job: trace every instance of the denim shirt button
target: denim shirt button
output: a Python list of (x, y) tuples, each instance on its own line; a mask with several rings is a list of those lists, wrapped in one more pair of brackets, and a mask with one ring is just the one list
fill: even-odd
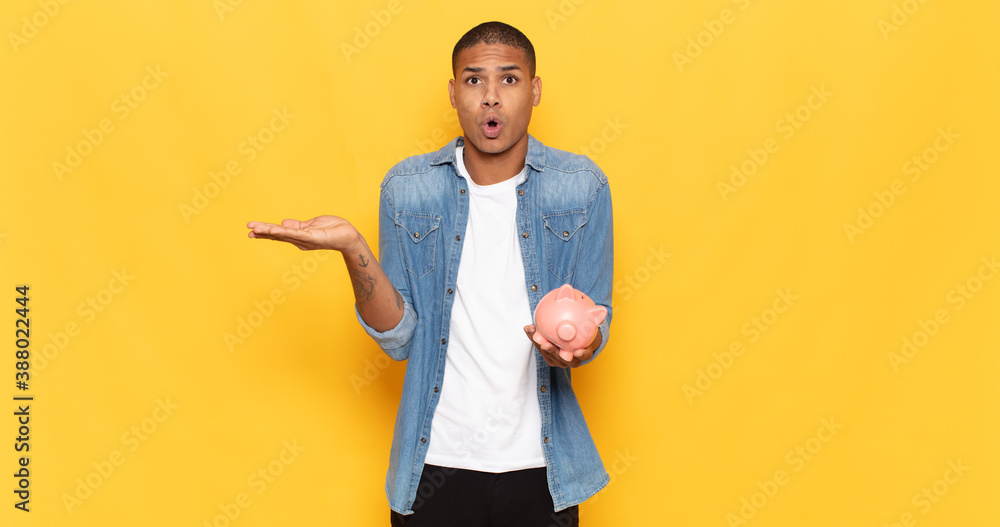
[(446, 293), (450, 295), (453, 294), (453, 289), (449, 288)]
[(433, 389), (434, 393), (438, 393), (439, 391), (439, 387), (434, 387)]
[(455, 241), (459, 241), (461, 240), (461, 236), (460, 235), (456, 235), (455, 239), (457, 240)]
[(523, 232), (522, 235), (523, 238), (527, 238), (529, 237), (529, 233), (527, 232)]
[(549, 441), (549, 437), (546, 436), (543, 441), (547, 444)]
[(546, 392), (547, 389), (544, 385), (540, 387), (540, 391), (542, 392)]
[(441, 344), (445, 344), (446, 343), (446, 339), (444, 338), (441, 339)]
[(530, 286), (532, 291), (536, 291), (538, 290), (538, 286), (534, 284)]
[(427, 441), (426, 437), (423, 437), (420, 439), (421, 443), (426, 443)]
[(519, 190), (518, 193), (519, 196), (524, 196), (525, 193), (524, 190)]
[(466, 192), (466, 190), (464, 189), (460, 189), (460, 194), (465, 194)]

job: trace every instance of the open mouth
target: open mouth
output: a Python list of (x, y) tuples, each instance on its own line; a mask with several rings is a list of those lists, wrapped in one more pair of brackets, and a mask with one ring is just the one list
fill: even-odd
[(482, 129), (485, 136), (492, 139), (497, 137), (501, 132), (503, 128), (503, 125), (498, 116), (494, 115), (488, 115), (482, 122)]

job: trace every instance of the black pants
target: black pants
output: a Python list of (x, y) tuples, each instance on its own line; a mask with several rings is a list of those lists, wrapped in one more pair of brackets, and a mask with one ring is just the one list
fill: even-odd
[(553, 503), (548, 489), (545, 467), (500, 473), (491, 473), (435, 466), (425, 464), (413, 508), (414, 514), (404, 516), (391, 510), (391, 526), (399, 527), (579, 527), (578, 507), (574, 506), (557, 513), (553, 512)]

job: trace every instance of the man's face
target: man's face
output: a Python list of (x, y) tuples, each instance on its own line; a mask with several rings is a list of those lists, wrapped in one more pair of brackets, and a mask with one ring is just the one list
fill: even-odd
[(449, 81), (449, 92), (451, 104), (455, 108), (467, 142), (483, 153), (496, 154), (505, 152), (520, 141), (527, 142), (527, 129), (533, 107), (540, 103), (541, 81), (539, 77), (530, 78), (523, 50), (505, 45), (478, 44), (459, 53), (456, 78)]

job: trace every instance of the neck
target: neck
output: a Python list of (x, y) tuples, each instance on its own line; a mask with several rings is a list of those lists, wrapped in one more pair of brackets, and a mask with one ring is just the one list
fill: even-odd
[(497, 153), (482, 152), (466, 139), (463, 159), (466, 169), (474, 182), (478, 185), (490, 185), (505, 181), (515, 176), (523, 170), (525, 164), (528, 142), (528, 136), (526, 134), (507, 150)]

